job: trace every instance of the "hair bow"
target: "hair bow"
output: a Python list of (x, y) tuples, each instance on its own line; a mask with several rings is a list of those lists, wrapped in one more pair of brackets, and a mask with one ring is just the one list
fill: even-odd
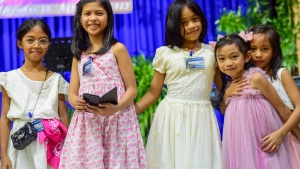
[[(214, 41), (209, 41), (209, 44), (214, 50), (217, 42), (215, 41)], [(218, 34), (217, 39), (218, 42), (219, 40), (220, 39), (225, 36)]]
[(251, 31), (247, 31), (246, 33), (243, 31), (238, 34), (241, 38), (242, 38), (247, 42), (252, 40), (253, 36), (253, 32)]

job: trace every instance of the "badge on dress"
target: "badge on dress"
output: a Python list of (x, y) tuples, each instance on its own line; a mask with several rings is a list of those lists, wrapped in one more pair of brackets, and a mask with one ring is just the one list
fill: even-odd
[(91, 72), (92, 68), (92, 59), (94, 59), (90, 56), (89, 55), (89, 60), (88, 61), (84, 63), (83, 68), (83, 76)]

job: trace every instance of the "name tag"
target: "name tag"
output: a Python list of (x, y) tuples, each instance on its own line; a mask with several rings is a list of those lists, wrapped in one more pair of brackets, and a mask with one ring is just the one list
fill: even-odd
[(92, 68), (92, 58), (93, 57), (89, 56), (89, 60), (88, 61), (84, 63), (83, 68), (83, 76), (91, 72)]
[(31, 122), (34, 126), (37, 132), (43, 131), (44, 129), (41, 119), (37, 119), (39, 120), (36, 120), (32, 122)]
[(186, 69), (190, 70), (193, 69), (203, 69), (205, 67), (204, 58), (202, 57), (188, 57), (190, 58), (186, 58)]

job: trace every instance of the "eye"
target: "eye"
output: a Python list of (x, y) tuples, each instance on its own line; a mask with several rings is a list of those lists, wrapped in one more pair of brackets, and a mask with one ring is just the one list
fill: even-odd
[(217, 60), (221, 62), (225, 60), (224, 59), (223, 57), (218, 57)]
[(42, 38), (38, 41), (42, 44), (48, 44), (49, 42), (50, 41), (46, 38)]
[(253, 51), (252, 52), (256, 50), (257, 49), (253, 47), (249, 49), (251, 50), (249, 51)]
[(186, 24), (187, 26), (187, 21), (182, 21), (181, 24), (185, 26)]
[(233, 59), (237, 59), (239, 57), (237, 55), (233, 55), (232, 57)]
[(35, 40), (32, 38), (28, 38), (30, 39), (26, 39), (26, 41), (29, 45), (30, 44), (34, 43)]
[(90, 12), (84, 12), (83, 15), (85, 16), (89, 16), (90, 14)]
[(193, 21), (197, 21), (201, 18), (198, 17), (195, 17), (194, 16)]
[(270, 49), (268, 48), (263, 48), (264, 51), (268, 51)]

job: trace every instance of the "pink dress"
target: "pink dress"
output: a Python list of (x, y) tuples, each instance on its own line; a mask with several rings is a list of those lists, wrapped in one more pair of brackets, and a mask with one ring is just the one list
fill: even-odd
[[(226, 108), (224, 124), (222, 149), (223, 161), (223, 169), (295, 169), (294, 164), (296, 160), (294, 156), (292, 156), (292, 151), (286, 138), (284, 138), (278, 151), (273, 153), (268, 153), (261, 150), (260, 147), (262, 143), (262, 138), (278, 129), (283, 125), (277, 112), (261, 93), (259, 90), (253, 89), (249, 85), (248, 88), (243, 91), (243, 95), (229, 98), (226, 102), (229, 102), (228, 107)], [(259, 72), (267, 77), (264, 71), (259, 68), (251, 68), (242, 75), (250, 81), (253, 73)]]
[[(121, 169), (142, 169), (147, 168), (143, 143), (133, 101), (131, 104), (110, 117), (105, 117), (87, 112), (75, 112), (72, 118), (64, 145), (61, 157), (60, 169), (112, 169), (116, 168)], [(119, 101), (125, 92), (125, 88), (116, 59), (111, 49), (106, 54), (96, 56), (92, 62), (92, 71), (88, 74), (82, 76), (83, 70), (83, 64), (88, 61), (88, 56), (83, 54), (78, 64), (78, 71), (80, 79), (80, 83), (79, 94), (80, 96), (84, 93), (96, 94), (101, 96), (117, 86), (118, 91), (118, 99)]]

